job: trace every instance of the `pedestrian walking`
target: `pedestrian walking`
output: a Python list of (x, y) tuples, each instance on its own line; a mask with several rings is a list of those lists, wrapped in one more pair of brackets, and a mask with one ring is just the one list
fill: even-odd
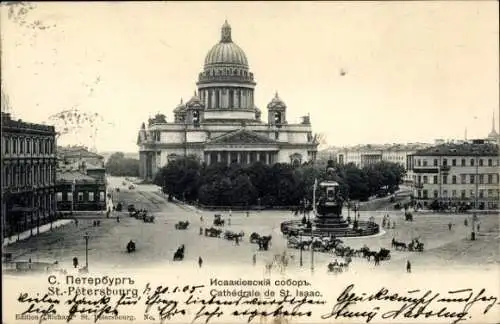
[(120, 220), (119, 216), (116, 217), (117, 223), (121, 222), (120, 221)]
[(256, 254), (253, 254), (252, 260), (254, 267), (256, 264)]
[(228, 222), (229, 227), (231, 224), (231, 219), (229, 217)]
[(451, 231), (452, 227), (452, 223), (450, 222), (448, 225), (449, 231)]
[(468, 221), (466, 217), (464, 220), (464, 226), (468, 227), (466, 226), (468, 226)]
[(408, 273), (411, 273), (411, 264), (409, 260), (407, 260), (406, 269)]
[(477, 230), (479, 233), (480, 229), (480, 224), (477, 224)]
[(249, 211), (246, 211), (246, 217), (249, 217)]
[(73, 259), (73, 264), (74, 268), (77, 268), (79, 263), (78, 260), (79, 259), (75, 256)]
[(235, 244), (238, 245), (239, 245), (239, 236), (236, 236), (235, 239)]
[(232, 215), (232, 211), (233, 210), (229, 209), (229, 217), (233, 216)]
[(201, 255), (198, 260), (199, 267), (201, 268), (203, 263), (203, 261), (201, 257)]
[(203, 228), (201, 227), (200, 226), (199, 235), (203, 235)]

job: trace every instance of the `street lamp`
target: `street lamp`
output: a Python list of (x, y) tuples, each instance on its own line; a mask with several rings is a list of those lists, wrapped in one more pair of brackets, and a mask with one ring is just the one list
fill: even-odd
[(299, 231), (299, 235), (300, 245), (299, 243), (300, 249), (300, 251), (299, 264), (301, 268), (303, 265), (303, 253), (302, 236), (302, 231)]
[(89, 235), (87, 231), (84, 236), (85, 242), (85, 260), (86, 268), (88, 271), (88, 245)]

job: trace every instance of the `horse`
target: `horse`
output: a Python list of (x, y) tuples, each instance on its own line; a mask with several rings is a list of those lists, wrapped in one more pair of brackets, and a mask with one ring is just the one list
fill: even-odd
[(185, 248), (184, 244), (180, 246), (174, 254), (173, 261), (182, 261), (184, 257), (184, 252)]

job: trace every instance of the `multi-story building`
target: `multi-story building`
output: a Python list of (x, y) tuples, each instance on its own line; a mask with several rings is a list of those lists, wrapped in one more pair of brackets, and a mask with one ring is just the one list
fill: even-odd
[(467, 205), (473, 208), (486, 209), (498, 209), (499, 197), (499, 149), (497, 144), (488, 143), (483, 140), (478, 140), (467, 143), (459, 144), (448, 143), (420, 150), (413, 155), (412, 167), (414, 175), (414, 196), (426, 205), (435, 200), (450, 206), (460, 206)]
[(409, 166), (410, 161), (409, 157), (419, 149), (420, 149), (430, 146), (430, 144), (418, 143), (413, 144), (397, 144), (375, 145), (370, 144), (338, 149), (336, 153), (336, 159), (339, 164), (347, 164), (352, 163), (361, 168), (366, 166), (384, 161), (396, 163), (404, 167), (407, 172), (405, 180), (410, 181), (412, 180), (411, 168)]
[(9, 113), (1, 112), (2, 131), (1, 135), (2, 143), (1, 152), (2, 192), (1, 212), (3, 235), (10, 235), (40, 226), (54, 219), (56, 215), (55, 185), (56, 177), (56, 134), (54, 126), (49, 126), (25, 122), (21, 120), (14, 120)]
[(105, 170), (103, 166), (103, 157), (95, 153), (88, 151), (85, 147), (59, 147), (57, 152), (59, 163), (57, 172), (56, 191), (56, 198), (58, 211), (85, 211), (106, 210), (106, 185)]
[(256, 85), (254, 75), (250, 70), (246, 54), (232, 39), (231, 28), (227, 22), (222, 26), (220, 41), (211, 48), (205, 57), (203, 70), (198, 76), (197, 91), (189, 101), (180, 103), (174, 110), (174, 121), (169, 123), (160, 118), (153, 120), (147, 128), (144, 123), (139, 131), (138, 142), (140, 157), (140, 177), (151, 180), (158, 169), (177, 157), (188, 155), (196, 155), (208, 165), (215, 163), (233, 163), (248, 164), (258, 161), (268, 164), (280, 162), (298, 165), (316, 159), (318, 143), (313, 135), (309, 116), (305, 116), (301, 123), (292, 124), (287, 121), (287, 106), (277, 93), (267, 106), (267, 122), (261, 121), (261, 111), (254, 103), (254, 92)]

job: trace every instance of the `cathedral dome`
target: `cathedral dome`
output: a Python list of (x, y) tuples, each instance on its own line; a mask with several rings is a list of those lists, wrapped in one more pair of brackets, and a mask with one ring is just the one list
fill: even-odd
[(206, 68), (216, 65), (236, 65), (244, 68), (248, 68), (248, 61), (246, 55), (242, 49), (236, 44), (232, 42), (231, 33), (231, 28), (227, 21), (226, 21), (222, 27), (221, 32), (221, 39), (219, 43), (212, 47), (212, 48), (208, 53), (205, 58), (205, 62), (204, 63)]

